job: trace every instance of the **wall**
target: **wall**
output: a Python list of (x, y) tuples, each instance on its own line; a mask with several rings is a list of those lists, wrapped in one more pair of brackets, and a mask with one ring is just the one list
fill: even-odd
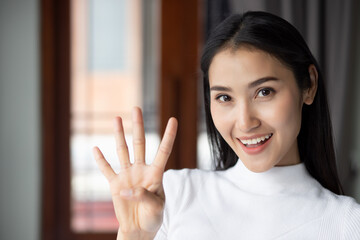
[(0, 195), (0, 239), (8, 240), (32, 240), (39, 239), (40, 199), (40, 85), (39, 58), (39, 2), (35, 0), (0, 0), (0, 7)]

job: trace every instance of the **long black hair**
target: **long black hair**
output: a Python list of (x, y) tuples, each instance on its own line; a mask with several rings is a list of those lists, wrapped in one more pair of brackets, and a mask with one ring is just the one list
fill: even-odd
[(285, 20), (272, 14), (264, 12), (247, 12), (243, 14), (235, 14), (230, 16), (214, 29), (205, 44), (201, 60), (201, 67), (203, 74), (203, 79), (205, 110), (207, 129), (210, 145), (217, 170), (225, 170), (235, 165), (237, 161), (238, 157), (228, 144), (225, 141), (217, 130), (213, 122), (210, 110), (209, 68), (213, 58), (217, 53), (225, 49), (236, 49), (242, 46), (254, 48), (267, 52), (276, 58), (293, 71), (298, 86), (300, 90), (308, 89), (311, 85), (311, 80), (309, 74), (309, 67), (312, 63), (316, 68), (318, 73), (318, 83), (317, 92), (312, 105), (303, 105), (301, 127), (298, 137), (298, 147), (301, 161), (304, 163), (309, 173), (322, 184), (322, 186), (337, 194), (344, 194), (338, 177), (333, 142), (331, 122), (323, 78), (318, 64), (300, 33), (289, 23)]

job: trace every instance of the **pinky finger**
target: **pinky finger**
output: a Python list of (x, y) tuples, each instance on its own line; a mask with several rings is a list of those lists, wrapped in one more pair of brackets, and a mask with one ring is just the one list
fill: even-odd
[(98, 147), (94, 147), (93, 150), (93, 154), (95, 158), (97, 164), (99, 168), (108, 181), (111, 181), (116, 175), (116, 174), (111, 167), (104, 157), (102, 153)]

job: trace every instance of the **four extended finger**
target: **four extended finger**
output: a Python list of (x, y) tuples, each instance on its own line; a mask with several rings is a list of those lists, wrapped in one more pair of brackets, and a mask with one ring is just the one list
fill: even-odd
[(136, 106), (133, 110), (132, 116), (133, 126), (133, 139), (134, 155), (134, 159), (135, 163), (145, 163), (145, 139), (144, 126), (142, 114), (141, 109), (137, 107)]
[(166, 127), (163, 138), (160, 144), (157, 154), (153, 163), (153, 165), (162, 169), (164, 169), (171, 152), (175, 140), (177, 129), (178, 124), (176, 119), (174, 118), (170, 118)]
[(126, 143), (123, 125), (122, 120), (120, 117), (116, 117), (114, 121), (114, 131), (116, 142), (116, 147), (117, 153), (121, 168), (126, 168), (130, 166), (131, 165), (129, 155), (128, 148)]
[(111, 181), (116, 175), (116, 174), (111, 167), (104, 157), (102, 153), (98, 147), (94, 147), (93, 150), (93, 154), (99, 168), (108, 181)]

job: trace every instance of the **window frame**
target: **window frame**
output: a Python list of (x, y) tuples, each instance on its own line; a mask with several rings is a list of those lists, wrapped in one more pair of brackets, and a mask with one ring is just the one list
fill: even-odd
[[(41, 55), (42, 121), (42, 209), (41, 240), (77, 240), (116, 239), (116, 233), (75, 233), (71, 231), (70, 176), (70, 72), (71, 61), (70, 28), (70, 0), (41, 0)], [(160, 40), (161, 44), (160, 71), (160, 132), (164, 132), (168, 117), (175, 116), (179, 121), (179, 127), (177, 139), (171, 156), (167, 165), (167, 169), (190, 168), (196, 167), (196, 154), (198, 107), (197, 101), (198, 75), (198, 52), (200, 40), (201, 18), (199, 11), (202, 0), (189, 1), (165, 0), (161, 2), (161, 33)]]

